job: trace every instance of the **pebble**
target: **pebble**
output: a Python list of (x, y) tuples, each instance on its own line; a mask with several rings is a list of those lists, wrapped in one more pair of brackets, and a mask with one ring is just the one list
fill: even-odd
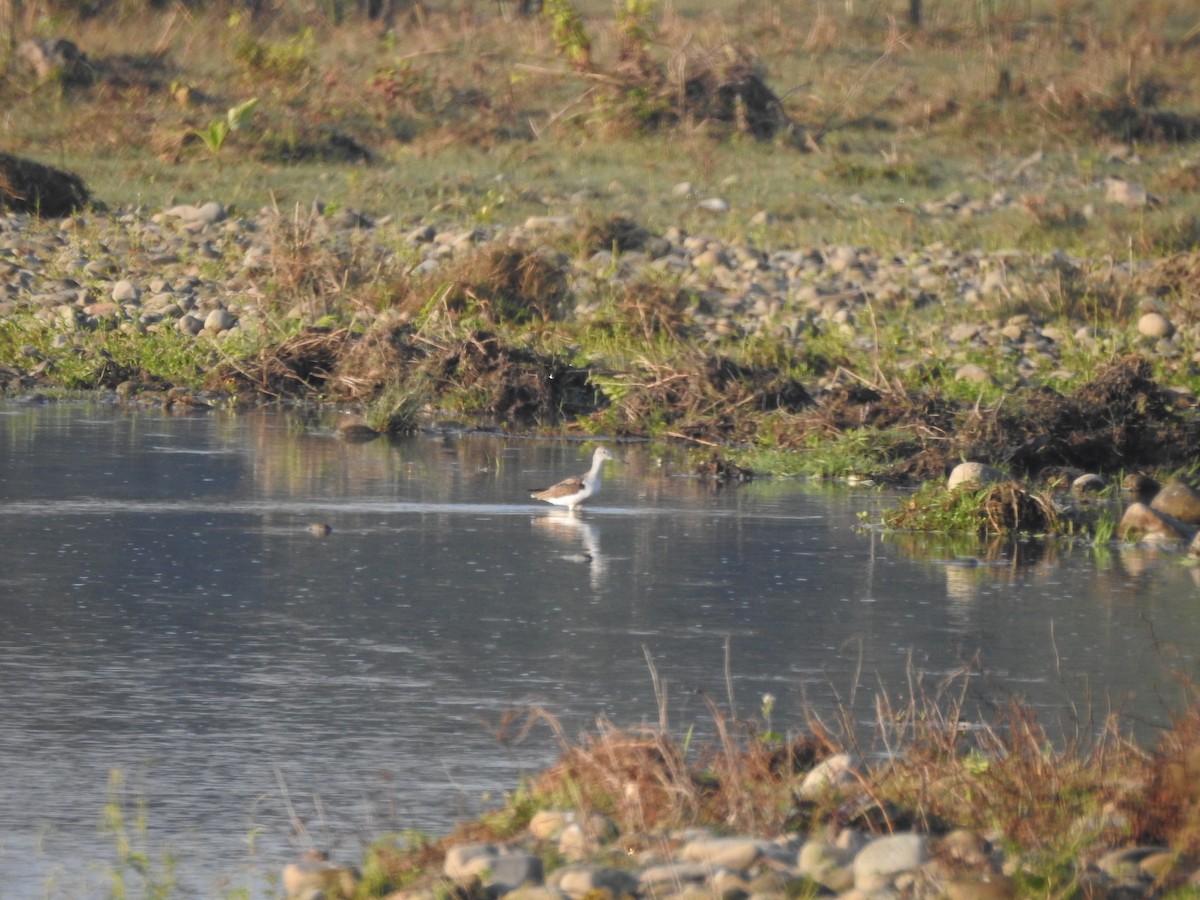
[(994, 383), (994, 378), (985, 368), (975, 363), (966, 363), (956, 369), (954, 377), (956, 381), (962, 381), (979, 385), (989, 385)]
[(1148, 312), (1141, 316), (1137, 323), (1137, 331), (1144, 336), (1157, 339), (1170, 338), (1175, 332), (1175, 327), (1167, 317), (1158, 312)]
[[(698, 828), (652, 835), (620, 835), (611, 820), (603, 831), (611, 836), (590, 861), (561, 863), (546, 872), (545, 838), (560, 824), (579, 821), (574, 811), (544, 810), (536, 814), (526, 833), (503, 843), (465, 843), (448, 847), (441, 872), (447, 883), (416, 887), (388, 896), (406, 900), (432, 900), (445, 895), (449, 883), (453, 896), (503, 898), (507, 900), (582, 900), (601, 897), (652, 900), (785, 900), (797, 896), (835, 896), (848, 900), (907, 896), (969, 900), (1009, 900), (1019, 895), (1015, 881), (1004, 872), (1019, 865), (1021, 860), (1008, 860), (981, 835), (969, 829), (954, 829), (940, 837), (909, 829), (879, 836), (848, 827), (807, 838), (792, 833), (771, 838), (724, 834)], [(1098, 896), (1115, 896), (1105, 890), (1149, 885), (1180, 861), (1163, 847), (1134, 845), (1112, 849), (1079, 873), (1092, 881)], [(288, 899), (298, 900), (321, 879), (335, 891), (341, 887), (333, 878), (357, 878), (356, 871), (318, 859), (287, 866), (283, 883)]]

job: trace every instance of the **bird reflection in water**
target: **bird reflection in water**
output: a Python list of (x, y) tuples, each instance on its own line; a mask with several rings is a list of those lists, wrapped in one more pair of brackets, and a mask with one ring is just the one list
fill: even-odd
[(564, 512), (535, 517), (531, 520), (532, 524), (560, 544), (570, 548), (570, 552), (566, 551), (559, 554), (559, 558), (568, 561), (588, 564), (591, 587), (596, 588), (602, 580), (607, 568), (607, 558), (601, 553), (598, 526), (582, 519), (572, 512)]

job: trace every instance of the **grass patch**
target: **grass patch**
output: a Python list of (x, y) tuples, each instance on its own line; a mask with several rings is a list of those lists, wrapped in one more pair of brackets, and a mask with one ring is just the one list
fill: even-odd
[(1060, 532), (1066, 522), (1053, 495), (1016, 482), (1007, 481), (972, 490), (963, 488), (948, 490), (941, 484), (931, 482), (884, 515), (884, 526), (891, 529), (943, 533), (957, 532), (975, 533), (981, 536), (1022, 534), (1039, 536)]

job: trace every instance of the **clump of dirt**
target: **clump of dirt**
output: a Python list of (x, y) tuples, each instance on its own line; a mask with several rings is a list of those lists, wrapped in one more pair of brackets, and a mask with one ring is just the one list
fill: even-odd
[(974, 416), (964, 424), (958, 449), (964, 458), (987, 458), (1006, 465), (1015, 473), (1033, 475), (1048, 467), (1067, 466), (1090, 472), (1114, 471), (1132, 468), (1156, 468), (1192, 458), (1200, 447), (1197, 423), (1184, 420), (1165, 399), (1163, 390), (1152, 380), (1150, 363), (1135, 353), (1108, 363), (1092, 380), (1066, 396), (1045, 387), (1030, 392), (1015, 405), (1001, 408), (989, 415)]
[(416, 285), (412, 292), (413, 297), (427, 297), (441, 289), (442, 300), (451, 314), (458, 315), (468, 311), (494, 324), (505, 323), (525, 324), (537, 320), (544, 322), (555, 320), (563, 314), (569, 288), (566, 270), (562, 261), (549, 252), (519, 246), (492, 245), (472, 255), (457, 268), (455, 280), (447, 286), (435, 282), (428, 290)]
[(694, 440), (712, 442), (742, 441), (753, 437), (758, 427), (756, 417), (745, 413), (776, 411), (796, 413), (813, 403), (813, 399), (802, 384), (774, 369), (741, 365), (725, 357), (714, 355), (698, 361), (697, 365), (687, 370), (664, 367), (649, 370), (641, 381), (621, 385), (618, 404), (625, 420), (633, 424), (659, 419), (669, 425), (675, 433)]
[(75, 174), (5, 153), (0, 153), (0, 210), (9, 209), (17, 212), (50, 217), (61, 217), (69, 215), (89, 202), (90, 194), (82, 179)]
[(801, 446), (811, 434), (830, 436), (865, 427), (893, 432), (889, 453), (896, 462), (875, 475), (885, 481), (901, 483), (921, 482), (945, 476), (962, 458), (977, 459), (1005, 467), (1017, 475), (1031, 476), (1060, 467), (1092, 472), (1111, 472), (1127, 469), (1151, 469), (1186, 463), (1200, 453), (1200, 421), (1182, 416), (1152, 377), (1150, 362), (1135, 353), (1108, 363), (1092, 380), (1066, 396), (1044, 386), (1008, 398), (996, 408), (984, 410), (951, 401), (933, 392), (894, 390), (855, 383), (836, 386), (821, 395), (820, 402), (790, 423), (786, 432), (774, 436), (782, 446)]
[(589, 382), (587, 372), (569, 365), (560, 360), (523, 349), (505, 346), (494, 334), (478, 332), (453, 345), (440, 347), (427, 358), (425, 365), (445, 386), (466, 385), (483, 398), (480, 407), (492, 416), (519, 424), (546, 424), (591, 413), (603, 405), (603, 398)]
[(264, 396), (275, 399), (298, 398), (321, 393), (337, 368), (341, 357), (354, 340), (354, 335), (347, 329), (328, 329), (312, 328), (275, 346), (264, 348), (252, 360), (236, 362), (227, 360), (211, 372), (205, 384), (206, 389)]
[(448, 343), (432, 339), (405, 325), (356, 335), (344, 328), (332, 332), (314, 329), (261, 353), (250, 363), (226, 363), (210, 376), (208, 388), (280, 398), (323, 393), (344, 400), (365, 401), (398, 384), (429, 386), (432, 401), (453, 391), (470, 391), (470, 411), (519, 425), (547, 424), (591, 414), (604, 405), (604, 398), (588, 379), (588, 372), (559, 359), (503, 344), (495, 335), (482, 330)]
[(726, 46), (712, 51), (676, 60), (670, 65), (656, 65), (643, 55), (628, 59), (604, 74), (603, 84), (609, 95), (596, 106), (602, 120), (635, 131), (648, 131), (674, 127), (682, 123), (704, 123), (759, 139), (769, 139), (778, 134), (796, 131), (780, 99), (767, 84), (764, 67), (753, 55), (733, 46)]
[(1037, 492), (1018, 482), (1004, 482), (990, 486), (981, 506), (981, 513), (984, 520), (986, 533), (993, 534), (1025, 533), (1030, 534), (1044, 534), (1053, 531), (1058, 520), (1058, 516), (1052, 501), (1044, 494)]

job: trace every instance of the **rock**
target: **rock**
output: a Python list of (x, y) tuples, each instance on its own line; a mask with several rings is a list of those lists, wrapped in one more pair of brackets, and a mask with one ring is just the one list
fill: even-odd
[(838, 753), (825, 758), (808, 772), (797, 790), (797, 796), (804, 801), (814, 802), (831, 789), (854, 781), (853, 769), (854, 765), (852, 757), (846, 753)]
[(303, 898), (322, 897), (328, 900), (350, 900), (357, 894), (359, 875), (355, 869), (330, 863), (324, 854), (318, 851), (311, 851), (302, 862), (290, 864), (284, 867), (282, 877), (285, 893), (289, 900), (299, 900)]
[(1153, 543), (1169, 543), (1189, 541), (1192, 537), (1192, 530), (1185, 524), (1140, 502), (1134, 502), (1127, 507), (1118, 526), (1117, 533), (1122, 540), (1143, 541)]
[(502, 851), (490, 860), (483, 883), (487, 886), (496, 888), (499, 893), (506, 893), (522, 886), (541, 885), (544, 879), (543, 864), (541, 858), (531, 853), (520, 851)]
[(55, 77), (65, 83), (84, 83), (90, 80), (91, 72), (86, 55), (72, 41), (61, 38), (41, 39), (29, 39), (21, 42), (17, 49), (16, 57), (33, 72), (39, 81), (45, 81)]
[(644, 868), (639, 875), (639, 884), (643, 891), (650, 890), (667, 885), (700, 884), (707, 880), (712, 871), (711, 867), (700, 863), (686, 862), (673, 862)]
[(1133, 496), (1139, 502), (1149, 504), (1161, 488), (1160, 484), (1152, 478), (1143, 474), (1133, 473), (1125, 476), (1122, 483), (1122, 491)]
[(1101, 476), (1089, 473), (1081, 475), (1074, 479), (1071, 484), (1072, 493), (1083, 494), (1097, 493), (1103, 491), (1107, 487), (1107, 483)]
[(955, 466), (948, 477), (947, 488), (953, 490), (959, 487), (978, 488), (991, 484), (1005, 481), (1007, 476), (999, 470), (986, 464), (977, 462), (964, 462)]
[(182, 333), (194, 336), (198, 335), (203, 331), (205, 323), (203, 319), (190, 313), (179, 318), (176, 323), (176, 329)]
[(447, 851), (443, 864), (443, 872), (446, 877), (454, 881), (465, 881), (485, 870), (498, 855), (498, 848), (492, 843), (469, 843), (452, 847)]
[(114, 301), (121, 302), (135, 302), (140, 299), (141, 293), (139, 289), (128, 279), (122, 279), (113, 285), (110, 296)]
[(913, 833), (901, 833), (878, 838), (870, 842), (856, 855), (853, 863), (854, 885), (856, 889), (872, 891), (888, 886), (898, 874), (916, 870), (929, 860), (927, 841), (923, 836)]
[(204, 330), (214, 334), (226, 331), (233, 327), (238, 321), (236, 316), (228, 310), (224, 308), (218, 308), (210, 311), (206, 316), (204, 320)]
[(995, 383), (993, 376), (988, 371), (978, 364), (972, 363), (968, 363), (959, 367), (955, 372), (955, 381), (965, 381), (973, 384), (986, 385)]
[(718, 214), (728, 212), (730, 208), (728, 202), (721, 198), (706, 198), (698, 203), (698, 207), (705, 211)]
[(1175, 332), (1174, 324), (1163, 314), (1156, 312), (1148, 312), (1141, 316), (1137, 323), (1137, 330), (1141, 335), (1156, 339), (1170, 338)]
[(760, 841), (743, 838), (701, 838), (690, 842), (683, 846), (678, 854), (680, 859), (687, 861), (700, 862), (717, 867), (725, 867), (744, 870), (753, 865), (762, 854)]
[(1200, 494), (1184, 481), (1176, 478), (1169, 481), (1154, 497), (1150, 504), (1151, 508), (1190, 525), (1200, 525)]
[(638, 880), (632, 873), (624, 869), (600, 866), (573, 866), (555, 871), (549, 885), (556, 887), (569, 896), (578, 900), (595, 891), (607, 891), (614, 900), (618, 900), (626, 895), (635, 895), (638, 888)]
[(560, 891), (544, 886), (523, 886), (504, 894), (504, 900), (567, 900), (567, 895)]

